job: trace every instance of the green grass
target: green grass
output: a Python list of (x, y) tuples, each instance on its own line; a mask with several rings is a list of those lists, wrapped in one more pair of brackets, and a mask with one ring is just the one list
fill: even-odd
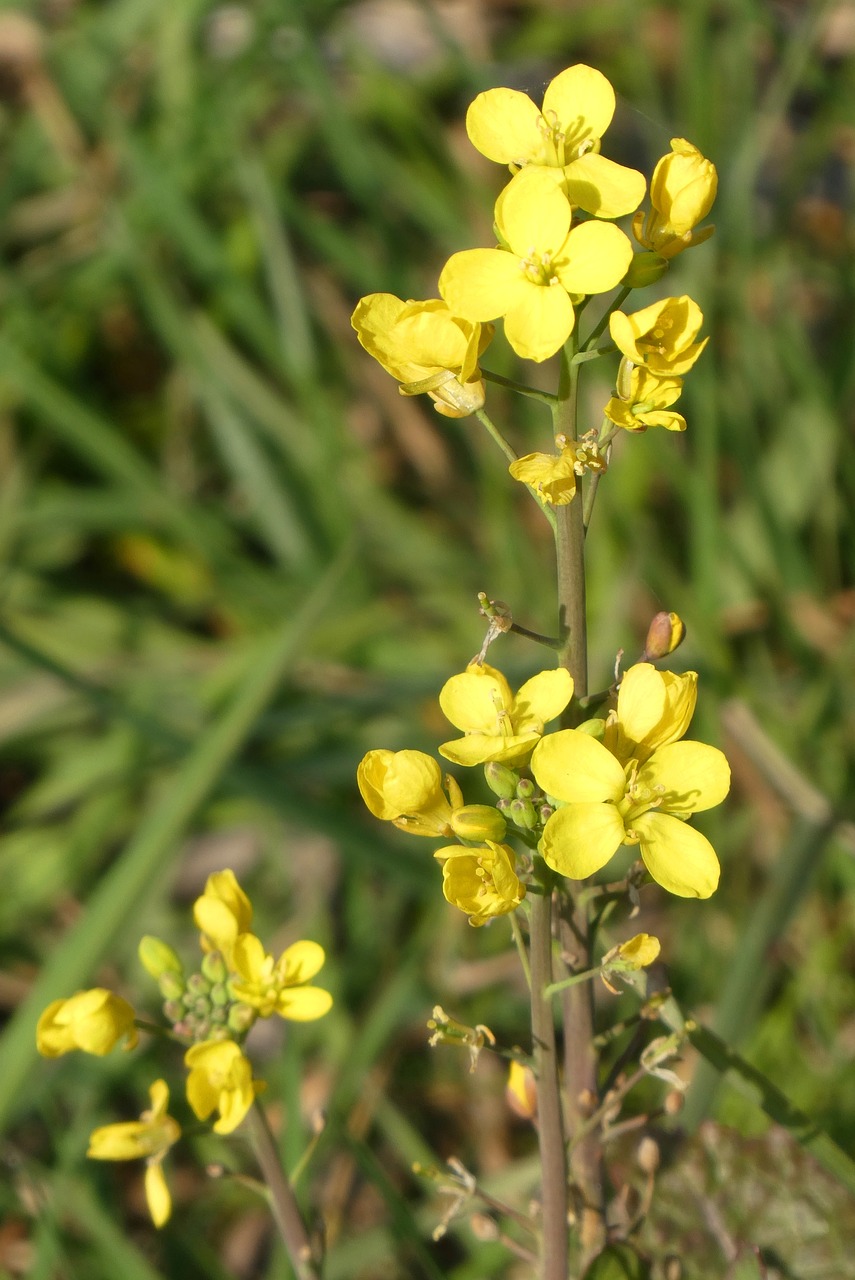
[[(260, 1069), (287, 1100), (286, 1159), (300, 1159), (315, 1104), (331, 1117), (300, 1194), (323, 1197), (332, 1218), (330, 1276), (511, 1276), (509, 1254), (462, 1229), (433, 1245), (441, 1205), (409, 1165), (458, 1155), (524, 1205), (533, 1183), (525, 1130), (500, 1119), (502, 1076), (482, 1064), (471, 1088), (462, 1057), (424, 1047), (433, 1003), (524, 1042), (525, 1000), (487, 965), (509, 945), (501, 924), (477, 935), (442, 902), (430, 850), (370, 821), (355, 792), (355, 764), (370, 746), (434, 748), (445, 735), (435, 693), (481, 646), (476, 591), (508, 601), (521, 623), (553, 629), (551, 544), (475, 421), (448, 422), (399, 394), (356, 344), (347, 318), (363, 292), (429, 297), (448, 253), (484, 241), (502, 174), (467, 147), (461, 122), (474, 92), (504, 82), (537, 91), (555, 72), (580, 59), (601, 67), (622, 95), (612, 152), (648, 171), (674, 135), (692, 138), (720, 168), (715, 238), (677, 261), (666, 288), (698, 298), (713, 342), (685, 387), (686, 437), (627, 439), (600, 491), (589, 551), (593, 682), (607, 680), (618, 647), (634, 654), (653, 611), (676, 608), (690, 628), (679, 662), (702, 673), (697, 733), (728, 748), (736, 782), (726, 809), (704, 824), (723, 857), (722, 889), (707, 905), (650, 900), (644, 924), (662, 936), (676, 993), (848, 1150), (855, 1134), (851, 1072), (853, 889), (852, 813), (855, 508), (853, 272), (848, 126), (855, 108), (852, 50), (831, 47), (827, 6), (776, 7), (750, 1), (490, 7), (478, 40), (435, 19), (432, 58), (402, 69), (382, 63), (354, 4), (264, 0), (244, 10), (246, 43), (222, 53), (227, 9), (119, 0), (44, 10), (44, 75), (24, 82), (0, 47), (0, 299), (0, 797), (3, 807), (0, 996), (9, 1019), (0, 1040), (1, 1208), (25, 1261), (0, 1246), (0, 1276), (287, 1276), (285, 1262), (259, 1234), (256, 1199), (234, 1179), (208, 1180), (179, 1152), (174, 1222), (155, 1238), (141, 1217), (134, 1169), (114, 1181), (83, 1159), (90, 1127), (138, 1113), (155, 1058), (36, 1062), (32, 1022), (47, 1000), (102, 980), (152, 1004), (134, 953), (138, 934), (151, 929), (193, 946), (187, 909), (208, 871), (232, 861), (257, 903), (262, 933), (317, 937), (328, 950), (336, 1013), (271, 1045)], [(491, 391), (490, 412), (521, 451), (549, 445), (544, 409)], [(755, 1136), (765, 1124), (757, 1107), (729, 1089), (713, 1094), (700, 1075), (689, 1118), (710, 1114)], [(770, 742), (829, 803), (819, 822), (767, 749)], [(492, 652), (514, 678), (535, 670), (540, 657), (514, 636)], [(736, 1241), (788, 1253), (780, 1222), (757, 1241), (736, 1214)], [(198, 1144), (202, 1159), (251, 1169), (244, 1149)], [(848, 1275), (833, 1238), (810, 1274)], [(485, 363), (510, 377), (520, 373), (500, 338)], [(750, 709), (767, 742), (747, 741), (732, 700)], [(601, 404), (609, 374), (587, 377), (582, 402)], [(674, 1209), (670, 1227), (691, 1249), (695, 1224)], [(713, 1251), (686, 1274), (725, 1274)], [(734, 1162), (746, 1186), (769, 1158)]]

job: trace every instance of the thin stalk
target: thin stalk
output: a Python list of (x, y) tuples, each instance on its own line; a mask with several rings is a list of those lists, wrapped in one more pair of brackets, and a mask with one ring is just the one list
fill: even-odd
[(528, 955), (516, 913), (512, 912), (509, 916), (513, 937), (518, 953), (521, 965), (528, 988), (531, 989), (531, 973)]
[[(556, 509), (556, 548), (559, 631), (568, 638), (558, 661), (573, 675), (575, 714), (588, 691), (586, 594), (585, 587), (585, 531), (583, 506), (580, 494), (575, 501)], [(584, 983), (566, 987), (561, 994), (564, 1035), (564, 1069), (567, 1124), (571, 1138), (579, 1132), (598, 1099), (596, 1052), (594, 1048), (593, 984)], [(594, 1135), (587, 1134), (574, 1144), (571, 1153), (571, 1171), (584, 1205), (579, 1225), (583, 1265), (593, 1258), (605, 1242), (602, 1151)], [(572, 958), (572, 973), (583, 972), (592, 967), (592, 939), (586, 902), (575, 903), (565, 888), (561, 894), (560, 936), (563, 954)], [(579, 365), (574, 363), (578, 339), (574, 334), (562, 353), (559, 402), (554, 415), (555, 433), (563, 432), (570, 440), (577, 437), (577, 405)]]
[(296, 1280), (320, 1280), (321, 1273), (313, 1256), (312, 1247), (289, 1181), (282, 1166), (278, 1147), (261, 1103), (256, 1099), (247, 1116), (247, 1123), (252, 1144), (269, 1193), (272, 1215), (290, 1260)]
[(612, 313), (620, 308), (632, 290), (625, 287), (619, 293), (605, 314), (588, 336), (582, 346), (582, 351), (587, 351), (591, 349), (605, 329), (609, 322), (610, 317)]
[(517, 393), (542, 402), (550, 406), (554, 405), (556, 398), (552, 393), (533, 388), (482, 368), (482, 376), (486, 380), (509, 389)]
[(542, 1183), (542, 1252), (540, 1280), (568, 1280), (567, 1166), (552, 1004), (544, 992), (552, 980), (552, 899), (550, 893), (531, 897), (530, 934), (531, 997), (531, 1020), (538, 1099), (538, 1130)]
[[(513, 448), (483, 409), (477, 410), (475, 415), (510, 463), (516, 462), (518, 458)], [(550, 525), (554, 533), (556, 526), (555, 514), (551, 506), (543, 500), (536, 490), (530, 485), (525, 485)], [(555, 399), (551, 396), (550, 400), (554, 413)]]

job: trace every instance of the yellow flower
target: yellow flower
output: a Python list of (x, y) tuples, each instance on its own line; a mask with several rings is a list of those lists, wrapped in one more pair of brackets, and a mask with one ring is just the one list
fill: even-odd
[(694, 713), (697, 699), (697, 672), (680, 674), (657, 670), (651, 663), (638, 663), (627, 670), (623, 677), (618, 695), (616, 711), (607, 718), (603, 740), (604, 744), (623, 764), (632, 759), (642, 763), (658, 748), (676, 741), (686, 733)]
[(287, 948), (276, 961), (266, 953), (260, 940), (253, 934), (241, 934), (232, 948), (231, 961), (234, 971), (229, 983), (231, 993), (235, 999), (257, 1010), (261, 1017), (269, 1017), (275, 1013), (284, 1018), (299, 1021), (312, 1021), (327, 1013), (332, 1004), (332, 996), (325, 990), (306, 984), (324, 965), (325, 954), (320, 945), (312, 941), (298, 941)]
[(363, 297), (350, 320), (361, 344), (400, 384), (399, 389), (402, 395), (430, 394), (438, 412), (451, 418), (462, 418), (482, 407), (485, 399), (485, 388), (477, 362), (492, 338), (494, 327), (481, 325), (452, 314), (445, 302), (437, 299), (405, 302), (390, 294), (378, 293)]
[(453, 811), (463, 805), (463, 797), (457, 782), (448, 775), (445, 780), (449, 799), (444, 793), (442, 772), (437, 762), (422, 752), (410, 750), (394, 752), (385, 748), (369, 751), (357, 767), (357, 783), (364, 802), (373, 815), (415, 835), (433, 837), (450, 835)]
[(186, 1084), (188, 1102), (197, 1117), (205, 1121), (216, 1109), (221, 1117), (212, 1125), (215, 1132), (223, 1134), (231, 1133), (244, 1119), (262, 1085), (260, 1081), (253, 1081), (251, 1065), (233, 1040), (204, 1041), (192, 1046), (185, 1054), (184, 1062), (191, 1069)]
[[(685, 419), (679, 414), (670, 410), (670, 406), (676, 402), (682, 392), (682, 380), (678, 378), (659, 378), (642, 367), (635, 367), (622, 360), (618, 378), (619, 395), (610, 399), (603, 412), (615, 425), (636, 433), (644, 432), (650, 426), (661, 426), (670, 431), (682, 431), (686, 429)], [(628, 381), (625, 390), (623, 384)]]
[(690, 297), (684, 295), (661, 300), (637, 312), (627, 315), (619, 311), (613, 312), (609, 321), (611, 337), (622, 354), (635, 365), (646, 367), (652, 374), (666, 377), (683, 376), (694, 364), (709, 340), (694, 342), (704, 320), (700, 309)]
[(36, 1034), (37, 1049), (44, 1057), (57, 1057), (73, 1050), (80, 1050), (100, 1057), (109, 1053), (122, 1038), (126, 1037), (125, 1048), (132, 1049), (138, 1042), (138, 1033), (134, 1025), (135, 1011), (127, 1001), (106, 989), (97, 988), (79, 992), (67, 999), (53, 1001), (39, 1017)]
[(651, 210), (645, 215), (640, 210), (633, 219), (633, 234), (641, 245), (665, 258), (670, 258), (687, 248), (703, 242), (714, 232), (711, 225), (695, 235), (693, 230), (708, 214), (717, 193), (717, 173), (714, 165), (702, 155), (698, 149), (684, 139), (671, 139), (672, 151), (657, 162), (650, 185)]
[(143, 1112), (139, 1121), (111, 1124), (96, 1129), (91, 1133), (87, 1155), (91, 1158), (102, 1160), (127, 1160), (139, 1158), (146, 1158), (145, 1191), (148, 1208), (155, 1226), (159, 1228), (168, 1220), (171, 1212), (171, 1199), (162, 1168), (162, 1161), (171, 1147), (180, 1137), (181, 1131), (177, 1121), (168, 1114), (169, 1091), (165, 1081), (159, 1079), (150, 1086), (151, 1108)]
[(519, 173), (500, 195), (495, 208), (495, 223), (503, 247), (467, 250), (454, 254), (445, 265), (439, 280), (440, 292), (452, 310), (472, 321), (488, 321), (504, 316), (506, 338), (519, 356), (539, 362), (554, 354), (568, 338), (576, 323), (572, 297), (605, 292), (618, 285), (630, 264), (633, 253), (628, 238), (613, 224), (592, 220), (571, 228), (572, 208), (555, 175), (541, 168), (527, 168)]
[(227, 955), (238, 935), (249, 930), (252, 920), (252, 905), (239, 884), (232, 869), (212, 873), (207, 879), (204, 893), (194, 902), (193, 913), (195, 922), (203, 936), (203, 947), (207, 950), (218, 950)]
[(435, 852), (434, 857), (443, 862), (443, 892), (447, 901), (469, 915), (469, 923), (478, 928), (494, 917), (514, 911), (525, 895), (525, 888), (514, 872), (514, 852), (506, 845), (487, 840), (484, 846), (469, 847), (458, 845), (447, 846)]
[(567, 505), (574, 498), (577, 486), (577, 477), (588, 471), (605, 471), (606, 464), (595, 441), (587, 439), (567, 442), (566, 437), (560, 434), (555, 440), (561, 451), (556, 455), (537, 453), (526, 455), (510, 464), (509, 471), (513, 478), (530, 486), (553, 506)]
[(555, 76), (545, 91), (542, 112), (525, 93), (501, 87), (480, 93), (468, 110), (466, 124), (471, 143), (484, 155), (515, 170), (525, 165), (544, 166), (562, 171), (568, 199), (588, 212), (606, 218), (619, 217), (636, 209), (644, 194), (645, 180), (642, 174), (612, 162), (599, 154), (600, 140), (614, 117), (615, 95), (611, 84), (599, 71), (580, 63)]
[(561, 875), (581, 880), (605, 867), (621, 844), (636, 845), (651, 877), (674, 895), (705, 898), (716, 891), (720, 867), (714, 851), (705, 837), (687, 825), (688, 816), (721, 803), (729, 789), (730, 771), (723, 753), (708, 745), (690, 741), (674, 742), (657, 748), (643, 764), (631, 759), (625, 767), (600, 741), (578, 730), (564, 730), (544, 738), (535, 749), (530, 767), (539, 785), (561, 805), (547, 821), (540, 848), (547, 864)]
[(613, 976), (628, 972), (635, 972), (653, 963), (659, 955), (661, 948), (659, 940), (654, 936), (645, 933), (641, 933), (609, 950), (602, 959), (600, 975), (607, 988), (614, 994), (619, 994), (618, 990), (610, 980)]
[(465, 672), (451, 677), (442, 688), (439, 700), (442, 711), (452, 724), (464, 731), (465, 737), (446, 743), (439, 747), (440, 754), (455, 763), (471, 766), (493, 761), (515, 765), (524, 764), (543, 732), (545, 724), (560, 715), (573, 695), (573, 679), (563, 668), (541, 672), (526, 682), (514, 696), (503, 673), (485, 664), (471, 664)]

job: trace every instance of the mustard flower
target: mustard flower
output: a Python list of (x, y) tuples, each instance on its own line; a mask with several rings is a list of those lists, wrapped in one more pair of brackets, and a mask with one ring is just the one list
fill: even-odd
[(600, 975), (607, 988), (614, 994), (619, 994), (618, 990), (610, 980), (613, 976), (628, 972), (636, 972), (650, 965), (658, 958), (661, 948), (659, 940), (654, 936), (645, 933), (641, 933), (622, 943), (616, 945), (605, 954), (601, 962)]
[(627, 315), (620, 311), (613, 312), (609, 321), (611, 337), (622, 354), (636, 366), (643, 366), (655, 375), (665, 377), (683, 376), (694, 364), (707, 344), (708, 338), (699, 343), (695, 341), (703, 321), (703, 316), (697, 304), (687, 295), (660, 300), (637, 312)]
[(234, 998), (256, 1010), (261, 1017), (270, 1017), (275, 1013), (284, 1018), (297, 1021), (312, 1021), (328, 1013), (333, 998), (327, 990), (307, 985), (324, 964), (326, 955), (320, 945), (312, 941), (298, 941), (287, 948), (277, 960), (265, 952), (261, 941), (253, 934), (241, 934), (232, 947), (231, 960), (234, 972), (229, 982), (230, 991)]
[(195, 901), (193, 909), (194, 920), (203, 935), (203, 947), (207, 950), (218, 950), (227, 955), (238, 935), (249, 930), (252, 920), (252, 906), (231, 868), (212, 874), (207, 879), (204, 893)]
[(600, 471), (605, 469), (606, 464), (595, 442), (586, 440), (566, 442), (566, 437), (560, 436), (555, 440), (561, 451), (556, 455), (535, 453), (523, 456), (509, 465), (509, 472), (513, 478), (531, 487), (553, 506), (567, 505), (575, 495), (577, 487), (577, 477), (588, 471)]
[(516, 909), (525, 895), (525, 888), (514, 872), (514, 852), (508, 846), (488, 840), (483, 846), (470, 847), (459, 845), (447, 846), (436, 851), (434, 857), (443, 863), (443, 893), (447, 901), (468, 915), (470, 925), (480, 927), (496, 916), (506, 914)]
[(232, 1040), (203, 1041), (190, 1047), (185, 1054), (184, 1062), (190, 1069), (186, 1084), (187, 1100), (198, 1119), (206, 1120), (215, 1110), (221, 1114), (213, 1126), (215, 1132), (223, 1134), (231, 1133), (244, 1119), (262, 1085), (260, 1081), (253, 1081), (251, 1065), (236, 1042)]
[(443, 300), (405, 301), (391, 294), (377, 293), (362, 298), (350, 319), (360, 343), (400, 384), (399, 389), (402, 395), (430, 394), (437, 411), (447, 417), (462, 418), (482, 407), (485, 400), (485, 388), (477, 362), (493, 336), (493, 327), (455, 316)]
[(168, 1114), (169, 1090), (164, 1080), (160, 1079), (151, 1084), (150, 1091), (151, 1108), (142, 1112), (140, 1120), (103, 1126), (94, 1130), (90, 1136), (88, 1154), (90, 1158), (101, 1160), (127, 1160), (142, 1158), (146, 1159), (145, 1194), (150, 1214), (155, 1226), (159, 1228), (169, 1219), (171, 1212), (171, 1198), (162, 1167), (164, 1157), (181, 1135), (180, 1125)]
[(641, 210), (634, 217), (632, 227), (635, 238), (644, 247), (667, 259), (692, 246), (701, 243), (712, 235), (714, 228), (710, 226), (697, 233), (693, 230), (709, 213), (717, 193), (717, 173), (714, 165), (702, 155), (698, 149), (683, 138), (671, 139), (671, 152), (658, 161), (651, 180), (650, 189), (651, 210), (645, 215)]
[(613, 224), (592, 220), (572, 227), (572, 209), (554, 174), (540, 168), (527, 168), (519, 173), (500, 195), (495, 208), (495, 220), (502, 247), (467, 250), (451, 255), (439, 279), (439, 290), (453, 312), (473, 321), (486, 321), (504, 317), (506, 338), (519, 356), (539, 363), (559, 350), (574, 328), (575, 316), (572, 297), (605, 292), (618, 285), (630, 264), (633, 253), (628, 238)]
[(609, 400), (604, 409), (605, 416), (617, 426), (635, 433), (642, 433), (650, 427), (659, 426), (672, 431), (682, 431), (686, 429), (685, 419), (678, 413), (671, 411), (670, 406), (676, 402), (682, 391), (682, 380), (678, 378), (659, 378), (642, 367), (635, 367), (622, 360), (618, 378), (619, 394)]
[(79, 992), (69, 998), (54, 1001), (42, 1013), (37, 1024), (36, 1039), (38, 1052), (46, 1057), (57, 1057), (75, 1049), (99, 1056), (107, 1055), (124, 1037), (126, 1050), (135, 1047), (138, 1042), (138, 1033), (134, 1025), (135, 1013), (133, 1007), (125, 1000), (106, 989), (95, 988)]
[(562, 668), (542, 672), (528, 680), (515, 696), (502, 672), (484, 664), (476, 663), (447, 681), (440, 693), (440, 706), (447, 719), (465, 734), (463, 738), (450, 741), (439, 747), (440, 754), (458, 764), (472, 766), (493, 761), (514, 765), (524, 764), (542, 734), (546, 723), (560, 715), (573, 695), (573, 678)]
[(580, 63), (563, 71), (551, 81), (544, 94), (542, 111), (525, 93), (505, 88), (492, 89), (478, 95), (468, 110), (466, 124), (470, 141), (484, 155), (515, 170), (525, 165), (553, 167), (563, 173), (565, 189), (570, 201), (588, 212), (609, 219), (635, 211), (645, 192), (644, 175), (600, 156), (600, 140), (613, 119), (616, 98), (610, 82), (597, 70)]
[(694, 713), (697, 699), (697, 673), (691, 671), (683, 674), (657, 670), (651, 663), (641, 662), (628, 669), (623, 676), (618, 694), (616, 710), (608, 716), (603, 737), (604, 744), (623, 764), (632, 759), (643, 763), (658, 748), (676, 741), (685, 735)]
[(598, 739), (578, 730), (564, 730), (544, 738), (534, 750), (530, 767), (540, 787), (560, 805), (546, 822), (540, 847), (548, 866), (571, 879), (584, 879), (606, 866), (621, 845), (637, 845), (648, 872), (666, 890), (678, 896), (707, 898), (716, 890), (720, 866), (712, 847), (704, 836), (687, 825), (688, 816), (720, 804), (729, 790), (730, 771), (723, 753), (708, 745), (690, 741), (673, 742), (657, 748), (643, 764), (633, 759), (624, 766)]
[(373, 815), (415, 835), (433, 837), (451, 835), (453, 810), (463, 805), (463, 797), (457, 782), (449, 775), (445, 780), (448, 796), (444, 793), (442, 772), (437, 762), (422, 752), (410, 750), (396, 752), (386, 749), (374, 749), (364, 756), (357, 769), (357, 783), (364, 802)]

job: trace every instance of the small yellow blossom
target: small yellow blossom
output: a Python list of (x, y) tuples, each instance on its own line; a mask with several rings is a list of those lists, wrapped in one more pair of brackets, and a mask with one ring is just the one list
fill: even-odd
[(207, 950), (217, 950), (226, 955), (238, 935), (249, 930), (252, 920), (252, 906), (231, 868), (211, 874), (207, 879), (204, 893), (194, 902), (193, 913), (195, 922), (203, 936), (203, 947)]
[(455, 418), (468, 416), (484, 405), (485, 389), (478, 363), (493, 334), (493, 327), (455, 316), (443, 300), (405, 301), (391, 294), (378, 293), (362, 298), (354, 311), (351, 322), (361, 344), (400, 384), (399, 389), (402, 395), (429, 394), (434, 401), (436, 410), (445, 416)]
[(667, 259), (689, 247), (699, 244), (712, 235), (714, 228), (710, 226), (697, 233), (693, 230), (709, 213), (717, 192), (717, 173), (714, 165), (702, 155), (698, 149), (684, 139), (671, 139), (671, 152), (660, 159), (655, 168), (650, 186), (651, 209), (646, 215), (640, 211), (634, 217), (632, 226), (633, 234), (641, 245)]
[(257, 1010), (261, 1017), (270, 1017), (275, 1013), (284, 1018), (297, 1021), (310, 1021), (325, 1016), (332, 1004), (332, 997), (326, 990), (307, 985), (324, 964), (326, 955), (320, 945), (312, 941), (298, 941), (287, 948), (277, 960), (265, 952), (261, 941), (253, 934), (241, 934), (232, 947), (231, 960), (234, 972), (228, 985), (235, 999)]
[(670, 410), (670, 406), (676, 402), (682, 392), (682, 380), (678, 378), (659, 378), (642, 367), (635, 367), (622, 360), (618, 378), (619, 395), (610, 399), (604, 409), (605, 416), (616, 425), (634, 433), (641, 433), (653, 426), (660, 426), (672, 431), (682, 431), (686, 429), (685, 419), (680, 414)]
[(260, 1081), (253, 1081), (251, 1065), (234, 1040), (217, 1040), (194, 1044), (185, 1054), (184, 1062), (190, 1069), (186, 1085), (187, 1100), (198, 1119), (206, 1120), (216, 1109), (221, 1115), (213, 1126), (215, 1132), (223, 1134), (231, 1133), (244, 1119), (262, 1085)]
[(504, 674), (486, 664), (471, 664), (465, 672), (451, 677), (443, 687), (439, 699), (441, 708), (448, 720), (465, 734), (463, 738), (448, 742), (439, 747), (440, 754), (457, 764), (472, 766), (493, 761), (514, 765), (524, 764), (543, 732), (545, 724), (560, 715), (573, 695), (573, 678), (562, 668), (541, 672), (526, 682), (514, 696)]
[(453, 255), (444, 267), (439, 280), (440, 292), (452, 310), (472, 321), (486, 321), (504, 317), (507, 340), (520, 357), (539, 362), (554, 354), (568, 338), (576, 323), (572, 297), (605, 292), (617, 286), (630, 264), (633, 252), (628, 238), (614, 224), (591, 220), (572, 227), (572, 207), (554, 176), (542, 168), (527, 168), (519, 173), (500, 195), (495, 208), (495, 220), (502, 247), (466, 250)]
[(505, 1093), (506, 1099), (512, 1111), (522, 1119), (533, 1120), (537, 1113), (537, 1089), (536, 1080), (531, 1067), (517, 1060), (511, 1060)]
[(105, 1056), (125, 1037), (125, 1049), (132, 1049), (138, 1042), (138, 1033), (134, 1025), (135, 1013), (133, 1007), (125, 1000), (106, 989), (96, 988), (79, 992), (67, 999), (53, 1001), (40, 1016), (36, 1033), (37, 1049), (44, 1057), (57, 1057), (74, 1050), (80, 1050), (98, 1056)]
[(664, 377), (680, 377), (690, 370), (709, 341), (695, 342), (697, 335), (703, 322), (703, 316), (697, 304), (687, 295), (660, 300), (637, 312), (627, 315), (620, 311), (613, 312), (609, 321), (611, 337), (622, 354), (635, 365), (646, 367), (652, 374)]
[(514, 872), (514, 854), (510, 847), (488, 840), (484, 846), (469, 847), (458, 845), (447, 846), (436, 851), (434, 857), (443, 862), (443, 892), (447, 901), (469, 915), (469, 923), (477, 927), (485, 924), (494, 917), (516, 910), (525, 895), (525, 888)]
[(645, 933), (641, 933), (628, 940), (613, 947), (602, 958), (600, 975), (607, 988), (615, 994), (619, 992), (610, 980), (612, 976), (628, 972), (635, 972), (650, 965), (658, 958), (661, 948), (659, 940), (654, 936)]
[(463, 806), (463, 797), (457, 782), (448, 774), (445, 779), (448, 796), (444, 793), (442, 772), (437, 762), (422, 752), (410, 750), (396, 752), (386, 749), (374, 749), (365, 755), (357, 769), (357, 783), (364, 802), (374, 816), (415, 835), (433, 837), (451, 835), (453, 811)]
[(492, 160), (509, 165), (513, 171), (525, 165), (550, 167), (563, 172), (565, 189), (570, 201), (588, 212), (609, 219), (635, 211), (645, 192), (645, 178), (638, 171), (624, 167), (599, 155), (600, 140), (613, 119), (616, 98), (610, 82), (597, 70), (580, 63), (562, 72), (551, 81), (544, 94), (542, 111), (525, 93), (505, 88), (490, 89), (478, 95), (467, 112), (467, 132), (475, 148)]
[(705, 837), (687, 825), (688, 816), (719, 804), (729, 792), (730, 771), (723, 753), (709, 745), (688, 741), (672, 742), (657, 748), (642, 764), (634, 759), (624, 764), (598, 740), (577, 730), (564, 730), (542, 739), (532, 755), (531, 769), (540, 787), (561, 806), (547, 820), (540, 847), (546, 863), (561, 875), (581, 880), (604, 868), (621, 845), (637, 845), (648, 872), (664, 888), (677, 896), (706, 898), (716, 890), (720, 867), (714, 851)]
[(164, 1080), (159, 1079), (150, 1086), (151, 1108), (143, 1112), (139, 1120), (102, 1126), (90, 1134), (88, 1157), (101, 1160), (127, 1160), (142, 1158), (146, 1159), (145, 1191), (148, 1208), (155, 1226), (159, 1228), (168, 1220), (171, 1212), (171, 1199), (162, 1168), (162, 1161), (171, 1147), (180, 1137), (181, 1131), (177, 1121), (168, 1114), (169, 1090)]
[(523, 456), (509, 465), (509, 472), (513, 478), (531, 487), (553, 506), (567, 505), (576, 496), (577, 478), (587, 471), (605, 471), (606, 463), (595, 441), (587, 439), (568, 442), (565, 436), (558, 436), (555, 443), (561, 451), (556, 455), (535, 453)]
[(685, 734), (694, 714), (697, 698), (697, 673), (692, 671), (681, 674), (658, 670), (651, 663), (642, 662), (634, 665), (625, 672), (622, 679), (615, 710), (607, 718), (603, 740), (605, 745), (623, 764), (632, 759), (642, 763), (658, 748), (675, 742)]

